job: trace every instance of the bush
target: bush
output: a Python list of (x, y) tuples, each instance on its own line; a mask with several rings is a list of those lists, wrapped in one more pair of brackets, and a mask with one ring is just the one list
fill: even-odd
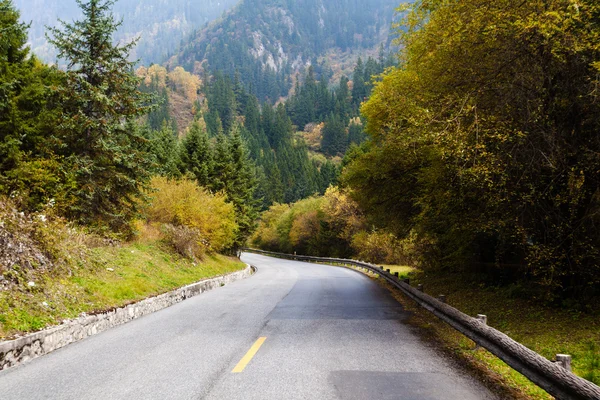
[(250, 240), (251, 245), (263, 249), (273, 251), (283, 251), (283, 241), (279, 231), (280, 222), (283, 218), (284, 215), (290, 213), (290, 206), (286, 204), (275, 204), (262, 214), (259, 225), (252, 236)]
[(196, 229), (183, 226), (176, 226), (169, 224), (163, 224), (162, 231), (166, 240), (179, 254), (192, 259), (201, 259), (204, 257), (207, 243), (201, 243), (200, 232)]
[[(193, 254), (197, 256), (206, 252), (221, 251), (230, 247), (234, 242), (238, 228), (236, 223), (233, 205), (226, 202), (225, 197), (222, 193), (212, 194), (205, 189), (200, 187), (192, 180), (184, 179), (178, 181), (156, 176), (150, 181), (154, 192), (150, 194), (151, 201), (144, 211), (148, 222), (163, 224), (163, 231), (167, 240), (177, 249), (185, 255)], [(190, 244), (191, 239), (195, 241), (195, 246)]]

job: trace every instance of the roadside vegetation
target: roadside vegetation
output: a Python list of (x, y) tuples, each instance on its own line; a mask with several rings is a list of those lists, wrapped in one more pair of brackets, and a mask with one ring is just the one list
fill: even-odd
[(402, 243), (392, 234), (384, 230), (380, 230), (369, 224), (367, 218), (358, 205), (345, 191), (335, 187), (330, 187), (323, 196), (310, 197), (292, 204), (275, 204), (263, 213), (256, 229), (250, 239), (250, 245), (266, 250), (307, 255), (337, 257), (353, 257), (378, 263), (393, 264), (409, 264), (403, 251), (406, 244)]
[[(0, 339), (10, 338), (15, 335), (38, 330), (84, 313), (101, 312), (169, 291), (206, 278), (217, 276), (243, 269), (246, 265), (235, 258), (219, 255), (215, 250), (222, 250), (227, 243), (224, 239), (234, 240), (236, 231), (232, 206), (218, 196), (211, 196), (194, 186), (191, 192), (202, 198), (204, 207), (186, 211), (192, 222), (170, 219), (164, 223), (150, 217), (136, 221), (133, 239), (126, 241), (119, 241), (100, 236), (55, 215), (52, 208), (33, 214), (19, 212), (11, 200), (0, 198)], [(156, 210), (160, 206), (164, 217), (182, 210), (181, 198), (174, 193), (183, 184), (163, 182), (158, 192), (168, 191), (172, 198), (171, 202), (154, 203), (149, 209)]]

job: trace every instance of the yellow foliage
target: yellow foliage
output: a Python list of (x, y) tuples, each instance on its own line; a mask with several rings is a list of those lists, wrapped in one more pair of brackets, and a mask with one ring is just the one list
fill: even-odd
[(192, 230), (197, 232), (197, 243), (208, 250), (220, 251), (227, 248), (233, 243), (238, 228), (235, 219), (234, 208), (232, 204), (226, 202), (224, 193), (212, 194), (205, 189), (198, 186), (193, 180), (183, 179), (179, 181), (169, 180), (163, 177), (156, 177), (151, 180), (151, 185), (155, 192), (151, 194), (152, 200), (145, 210), (148, 221), (187, 228), (186, 235)]
[(166, 68), (156, 64), (154, 64), (148, 68), (142, 67), (138, 68), (136, 74), (138, 77), (143, 79), (146, 85), (150, 85), (154, 79), (157, 84), (158, 88), (162, 89), (166, 87), (167, 73)]
[(197, 93), (200, 86), (201, 81), (199, 77), (190, 73), (186, 71), (181, 67), (176, 67), (173, 71), (168, 74), (169, 84), (172, 89), (178, 93), (184, 95), (190, 102), (194, 102), (197, 98)]
[(280, 242), (280, 237), (278, 229), (279, 225), (279, 222), (285, 214), (289, 214), (290, 210), (290, 206), (286, 204), (275, 204), (262, 214), (260, 222), (257, 228), (249, 241), (255, 246), (268, 249), (277, 249)]
[(344, 240), (351, 241), (354, 235), (367, 228), (365, 218), (357, 203), (348, 196), (348, 194), (336, 187), (329, 187), (324, 196), (326, 200), (323, 207), (323, 211), (332, 227), (337, 232), (339, 237), (343, 238)]
[(307, 242), (310, 238), (314, 237), (318, 234), (320, 227), (320, 222), (317, 210), (310, 210), (310, 211), (297, 215), (292, 224), (289, 235), (290, 242), (293, 246), (297, 246), (304, 242)]

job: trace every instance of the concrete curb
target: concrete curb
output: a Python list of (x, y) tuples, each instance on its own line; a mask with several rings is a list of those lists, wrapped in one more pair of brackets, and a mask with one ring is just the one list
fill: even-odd
[(226, 275), (197, 282), (184, 287), (119, 308), (104, 313), (92, 315), (83, 315), (73, 320), (69, 320), (58, 326), (51, 327), (13, 340), (0, 342), (0, 371), (20, 364), (49, 353), (70, 344), (141, 317), (171, 306), (202, 293), (248, 277), (256, 270), (249, 264), (246, 269)]

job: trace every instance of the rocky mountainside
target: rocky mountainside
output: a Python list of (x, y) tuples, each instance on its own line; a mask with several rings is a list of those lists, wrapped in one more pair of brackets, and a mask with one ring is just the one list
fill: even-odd
[(185, 69), (197, 73), (221, 71), (233, 77), (237, 72), (241, 81), (261, 99), (274, 101), (287, 94), (292, 85), (291, 76), (311, 64), (319, 76), (323, 73), (329, 77), (339, 70), (355, 65), (357, 56), (377, 52), (382, 43), (386, 48), (390, 40), (390, 27), (395, 14), (395, 9), (399, 4), (399, 0), (371, 0), (367, 2), (359, 0), (244, 0), (222, 18), (202, 29), (197, 30), (183, 45), (178, 52), (169, 62), (170, 66), (182, 65)]
[[(140, 41), (133, 57), (138, 58), (145, 64), (158, 63), (175, 52), (183, 38), (188, 36), (194, 30), (221, 16), (223, 12), (235, 5), (240, 0), (117, 0), (114, 5), (114, 12), (123, 20), (123, 24), (119, 30), (116, 39), (121, 40), (128, 40), (140, 36)], [(31, 45), (34, 52), (43, 59), (50, 62), (54, 61), (55, 51), (47, 42), (45, 38), (45, 26), (55, 26), (58, 18), (66, 21), (70, 21), (80, 16), (80, 12), (75, 0), (14, 0), (15, 6), (20, 10), (23, 21), (32, 23), (29, 33)]]

